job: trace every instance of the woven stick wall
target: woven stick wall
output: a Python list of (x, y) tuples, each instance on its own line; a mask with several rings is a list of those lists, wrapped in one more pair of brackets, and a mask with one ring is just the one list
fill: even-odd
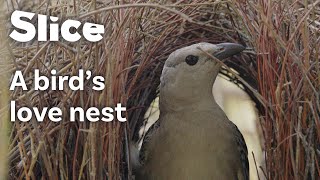
[[(65, 41), (51, 42), (10, 43), (13, 61), (11, 70), (22, 70), (30, 88), (34, 69), (40, 69), (40, 74), (49, 76), (52, 69), (57, 69), (59, 75), (74, 75), (79, 69), (90, 70), (95, 74), (104, 76), (106, 80), (106, 89), (101, 92), (93, 91), (88, 82), (84, 91), (73, 91), (69, 88), (62, 91), (23, 91), (19, 88), (12, 92), (12, 99), (16, 100), (18, 106), (39, 107), (58, 107), (64, 110), (64, 122), (54, 123), (46, 120), (42, 123), (33, 122), (12, 124), (11, 141), (9, 157), (10, 166), (9, 179), (36, 179), (40, 177), (47, 179), (129, 179), (131, 172), (127, 158), (128, 154), (127, 147), (130, 140), (138, 140), (137, 131), (143, 125), (144, 115), (148, 107), (157, 94), (159, 78), (164, 61), (171, 52), (178, 48), (197, 42), (205, 41), (214, 43), (225, 42), (237, 42), (254, 49), (226, 61), (226, 66), (235, 69), (239, 74), (223, 72), (237, 83), (241, 84), (255, 102), (260, 113), (260, 120), (265, 141), (266, 163), (265, 176), (269, 179), (316, 179), (320, 174), (319, 162), (320, 156), (319, 89), (320, 85), (319, 44), (319, 2), (293, 1), (279, 2), (266, 0), (210, 1), (201, 0), (191, 1), (130, 1), (125, 3), (116, 1), (31, 1), (25, 0), (16, 4), (8, 0), (8, 16), (15, 8), (59, 17), (61, 22), (67, 19), (75, 19), (84, 22), (92, 22), (103, 24), (106, 29), (103, 40), (97, 43), (90, 43), (84, 40), (76, 43), (69, 43)], [(99, 107), (112, 106), (120, 102), (127, 107), (128, 123), (113, 122), (109, 123), (69, 122), (67, 109), (72, 106), (80, 106), (85, 109), (92, 106)]]
[(258, 75), (259, 91), (264, 98), (265, 111), (261, 121), (264, 131), (265, 143), (266, 149), (267, 177), (274, 179), (319, 179), (320, 175), (319, 166), (320, 155), (319, 151), (320, 141), (320, 113), (319, 94), (320, 90), (319, 51), (319, 34), (320, 6), (319, 1), (288, 1), (278, 3), (274, 1), (250, 1), (244, 6), (239, 6), (238, 12), (244, 17), (246, 25), (257, 53)]

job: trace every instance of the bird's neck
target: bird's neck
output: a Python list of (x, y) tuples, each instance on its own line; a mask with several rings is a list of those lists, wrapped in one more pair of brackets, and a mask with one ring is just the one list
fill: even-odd
[(212, 91), (213, 81), (211, 85), (211, 83), (204, 84), (200, 86), (195, 84), (195, 87), (191, 87), (187, 89), (182, 89), (178, 90), (175, 92), (167, 92), (166, 89), (160, 89), (160, 111), (173, 112), (179, 111), (183, 111), (188, 110), (188, 111), (199, 110), (199, 109), (204, 110), (210, 110), (210, 109), (219, 107), (215, 100), (213, 96)]

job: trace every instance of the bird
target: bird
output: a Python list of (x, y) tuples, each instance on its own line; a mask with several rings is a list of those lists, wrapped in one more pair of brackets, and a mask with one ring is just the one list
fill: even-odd
[(135, 180), (195, 180), (199, 179), (204, 180), (249, 180), (249, 174), (248, 151), (244, 138), (236, 125), (231, 122), (223, 111), (216, 102), (212, 93), (212, 87), (222, 65), (221, 61), (243, 51), (245, 47), (236, 43), (226, 43), (214, 44), (205, 42), (201, 42), (175, 50), (170, 54), (165, 62), (160, 79), (160, 88), (159, 103), (160, 115), (159, 119), (146, 133), (140, 152), (136, 149), (132, 150), (131, 157), (135, 176)]

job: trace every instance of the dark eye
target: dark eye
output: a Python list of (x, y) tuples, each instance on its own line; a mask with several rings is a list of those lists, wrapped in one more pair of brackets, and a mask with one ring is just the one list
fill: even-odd
[(186, 63), (191, 66), (195, 65), (198, 61), (198, 56), (190, 55), (189, 55), (185, 58)]

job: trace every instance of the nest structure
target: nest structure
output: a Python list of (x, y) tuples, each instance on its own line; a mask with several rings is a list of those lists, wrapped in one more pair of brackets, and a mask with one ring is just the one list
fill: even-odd
[[(101, 41), (94, 43), (82, 39), (74, 44), (63, 40), (57, 42), (44, 42), (32, 41), (25, 43), (10, 42), (12, 61), (9, 69), (11, 73), (18, 70), (22, 71), (28, 86), (28, 91), (17, 88), (11, 93), (11, 99), (17, 101), (17, 107), (58, 107), (64, 111), (63, 121), (56, 123), (46, 119), (40, 123), (33, 120), (28, 123), (18, 122), (12, 123), (10, 134), (9, 159), (9, 179), (70, 179), (130, 179), (132, 174), (128, 156), (129, 141), (138, 139), (138, 131), (144, 124), (144, 116), (150, 104), (156, 97), (162, 68), (167, 56), (173, 51), (184, 46), (203, 41), (212, 43), (235, 42), (243, 44), (248, 49), (240, 56), (236, 56), (226, 61), (222, 72), (247, 92), (255, 103), (259, 112), (259, 122), (263, 131), (266, 165), (263, 171), (266, 179), (316, 179), (320, 177), (320, 130), (319, 105), (320, 82), (319, 27), (320, 1), (310, 1), (243, 0), (211, 1), (207, 0), (183, 1), (172, 1), (168, 0), (114, 1), (85, 0), (81, 1), (33, 1), (26, 0), (17, 2), (7, 1), (8, 20), (11, 12), (17, 9), (59, 17), (59, 22), (69, 19), (102, 24), (106, 27)], [(35, 69), (39, 69), (41, 75), (49, 76), (52, 69), (56, 69), (59, 75), (76, 75), (79, 69), (90, 70), (96, 75), (104, 76), (106, 86), (103, 91), (93, 91), (91, 82), (85, 82), (85, 91), (73, 91), (67, 87), (62, 91), (35, 91), (32, 85)], [(119, 103), (127, 107), (127, 122), (69, 122), (67, 109), (75, 105), (83, 108), (113, 106)], [(12, 31), (12, 27), (8, 25), (8, 33)], [(38, 21), (32, 21), (36, 26)]]

